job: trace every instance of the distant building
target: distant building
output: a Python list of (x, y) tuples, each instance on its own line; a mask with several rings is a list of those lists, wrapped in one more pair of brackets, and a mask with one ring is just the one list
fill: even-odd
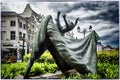
[(103, 46), (100, 41), (99, 43), (98, 41), (97, 46), (97, 51), (101, 51), (103, 48)]
[(5, 11), (7, 12), (1, 12), (1, 30), (2, 28), (1, 33), (1, 46), (2, 52), (5, 51), (9, 51), (11, 53), (15, 53), (15, 50), (17, 50), (17, 54), (19, 54), (23, 47), (23, 36), (25, 36), (24, 46), (25, 52), (26, 53), (28, 53), (32, 51), (32, 47), (33, 43), (34, 33), (35, 35), (37, 31), (39, 26), (40, 26), (41, 21), (44, 17), (44, 16), (39, 14), (32, 10), (32, 9), (29, 4), (27, 4), (25, 9), (23, 13), (19, 14), (18, 14), (15, 12)]
[(42, 19), (44, 18), (44, 16), (37, 13), (33, 10), (32, 9), (30, 5), (28, 4), (27, 3), (25, 10), (24, 8), (24, 12), (19, 15), (26, 19), (27, 23), (27, 30), (28, 36), (27, 34), (28, 38), (27, 43), (28, 48), (27, 46), (28, 50), (27, 49), (28, 52), (27, 53), (31, 52), (32, 50), (32, 46), (33, 42), (34, 34), (36, 34), (37, 31)]
[[(16, 12), (1, 12), (1, 45), (2, 49), (9, 49), (9, 52), (13, 54), (15, 54), (15, 50), (19, 48), (20, 49), (22, 49), (23, 45), (23, 40), (22, 38), (24, 34), (26, 40), (27, 38), (27, 23), (25, 19), (17, 14)], [(25, 48), (25, 54), (27, 51), (27, 44), (25, 41), (24, 50)]]
[(112, 50), (113, 48), (109, 45), (105, 45), (107, 46), (103, 47), (103, 50)]

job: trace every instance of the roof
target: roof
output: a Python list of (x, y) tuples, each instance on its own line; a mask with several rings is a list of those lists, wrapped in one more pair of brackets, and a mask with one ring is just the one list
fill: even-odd
[(34, 14), (37, 15), (35, 14), (39, 15), (34, 11), (33, 11), (30, 5), (31, 4), (27, 4), (22, 14), (21, 15), (21, 16), (26, 17), (31, 17), (32, 14)]
[(15, 12), (13, 11), (2, 11), (1, 14), (2, 17), (19, 17), (25, 20), (25, 21), (27, 20)]
[(11, 11), (4, 11), (6, 12), (2, 11), (1, 14), (1, 16), (17, 16), (19, 15), (15, 12)]
[(110, 46), (110, 45), (106, 45), (104, 48), (114, 49)]

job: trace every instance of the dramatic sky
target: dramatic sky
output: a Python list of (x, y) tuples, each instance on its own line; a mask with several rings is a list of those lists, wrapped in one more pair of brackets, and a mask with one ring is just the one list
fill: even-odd
[[(29, 3), (31, 7), (34, 11), (38, 13), (46, 16), (50, 14), (54, 17), (52, 18), (55, 19), (57, 14), (57, 11), (61, 11), (63, 13), (60, 15), (65, 14), (66, 14), (68, 20), (73, 21), (78, 17), (80, 18), (79, 21), (77, 25), (73, 30), (74, 34), (74, 38), (83, 38), (83, 34), (77, 32), (77, 27), (80, 26), (81, 30), (86, 29), (88, 29), (90, 25), (94, 28), (92, 29), (95, 30), (98, 34), (100, 36), (100, 40), (103, 45), (119, 46), (119, 2), (115, 1), (91, 1), (73, 2), (31, 2), (27, 1), (23, 2), (11, 2), (5, 1), (7, 2), (2, 2), (2, 6), (1, 6), (2, 11), (14, 11), (18, 13), (22, 13), (23, 12), (26, 5), (27, 4)], [(64, 25), (63, 19), (61, 15), (60, 18), (62, 25)]]

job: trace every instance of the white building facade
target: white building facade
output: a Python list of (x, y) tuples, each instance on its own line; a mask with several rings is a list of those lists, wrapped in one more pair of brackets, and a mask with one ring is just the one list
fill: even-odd
[[(5, 48), (5, 49), (9, 49), (9, 51), (10, 53), (20, 55), (21, 51), (23, 48), (23, 36), (25, 36), (24, 40), (25, 39), (26, 41), (27, 37), (27, 28), (26, 24), (27, 26), (26, 20), (17, 14), (18, 13), (12, 12), (2, 12), (1, 15), (1, 45), (2, 49)], [(25, 40), (24, 45), (25, 53), (27, 53), (27, 45)], [(17, 49), (19, 52), (20, 53), (16, 53)]]
[(97, 46), (97, 51), (102, 51), (103, 50), (103, 46), (100, 41), (99, 43), (98, 41)]
[(26, 18), (27, 24), (27, 30), (28, 36), (27, 34), (28, 38), (27, 42), (28, 50), (27, 49), (28, 52), (26, 53), (31, 53), (33, 44), (34, 34), (36, 34), (37, 31), (42, 19), (44, 18), (44, 16), (37, 13), (33, 10), (32, 9), (30, 5), (28, 4), (27, 4), (23, 12), (23, 13), (20, 14), (20, 16), (22, 16), (25, 20)]
[[(34, 34), (36, 34), (37, 31), (42, 19), (44, 18), (44, 16), (36, 13), (36, 12), (32, 10), (31, 6), (28, 4), (27, 4), (25, 9), (24, 9), (23, 13), (19, 14), (18, 14), (15, 12), (11, 12), (9, 11), (5, 12), (1, 12), (1, 30), (2, 28), (1, 33), (1, 46), (2, 52), (3, 54), (4, 50), (7, 50), (5, 49), (9, 50), (9, 53), (16, 54), (17, 54), (18, 59), (19, 58), (23, 52), (23, 48), (25, 51), (24, 53), (26, 54), (27, 53), (31, 53), (33, 44)], [(22, 37), (25, 36), (25, 38)], [(24, 44), (24, 48), (23, 46)]]

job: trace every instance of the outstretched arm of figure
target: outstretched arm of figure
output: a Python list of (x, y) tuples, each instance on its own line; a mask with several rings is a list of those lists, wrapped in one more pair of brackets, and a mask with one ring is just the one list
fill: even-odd
[(56, 25), (57, 23), (58, 28), (60, 31), (61, 32), (62, 31), (62, 27), (60, 23), (59, 17), (61, 12), (59, 11), (57, 14)]
[(68, 28), (70, 27), (70, 26), (66, 19), (66, 15), (64, 13), (63, 18), (67, 29)]
[(80, 17), (76, 18), (74, 26), (75, 27), (78, 22), (79, 18)]
[(75, 27), (77, 23), (79, 18), (78, 17), (75, 21), (75, 24), (70, 24), (73, 22), (68, 23), (66, 19), (66, 15), (64, 13), (63, 17), (66, 27), (63, 31), (64, 33), (70, 31)]

